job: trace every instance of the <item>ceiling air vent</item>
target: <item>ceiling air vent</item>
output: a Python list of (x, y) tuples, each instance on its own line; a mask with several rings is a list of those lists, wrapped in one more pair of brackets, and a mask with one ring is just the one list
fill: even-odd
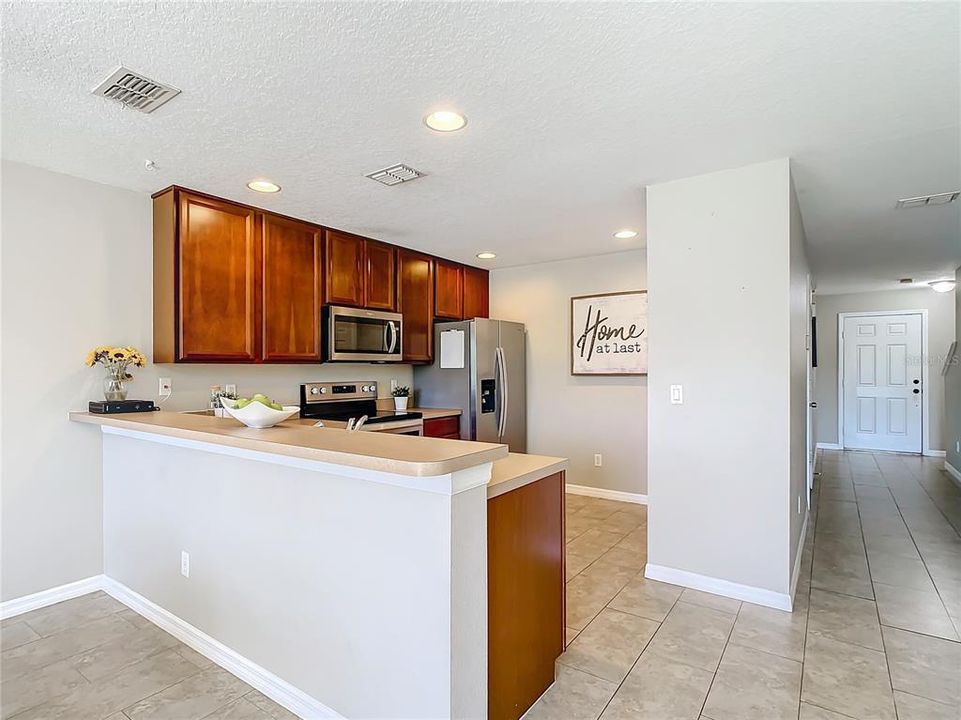
[(151, 113), (181, 92), (172, 86), (162, 84), (121, 66), (117, 69), (91, 92), (96, 95), (120, 102), (126, 106), (144, 113)]
[(957, 200), (961, 191), (948, 192), (910, 198), (899, 199), (896, 204), (896, 208), (903, 209), (943, 205), (949, 204)]
[(366, 177), (386, 185), (391, 186), (396, 185), (422, 177), (426, 174), (403, 164), (398, 164), (364, 175)]

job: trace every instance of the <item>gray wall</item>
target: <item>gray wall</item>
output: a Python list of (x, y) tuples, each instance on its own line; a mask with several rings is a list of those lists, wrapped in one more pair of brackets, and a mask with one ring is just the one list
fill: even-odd
[[(647, 288), (646, 255), (642, 249), (628, 252), (496, 270), (491, 273), (491, 317), (525, 323), (528, 333), (528, 357), (527, 380), (529, 453), (563, 456), (571, 459), (567, 477), (569, 483), (640, 494), (647, 494), (647, 377), (587, 377), (570, 375), (570, 297), (580, 295)], [(602, 453), (604, 466), (595, 469), (592, 456)]]
[[(792, 512), (796, 512), (796, 457), (804, 451), (792, 441), (792, 409), (800, 395), (797, 359), (803, 351), (803, 337), (791, 310), (800, 311), (797, 282), (792, 283), (790, 170), (787, 158), (649, 187), (647, 196), (651, 342), (649, 386), (649, 563), (764, 590), (786, 599), (790, 587)], [(684, 405), (671, 405), (669, 387), (683, 384)], [(792, 280), (800, 278), (803, 269), (797, 257)]]
[[(2, 482), (0, 486), (3, 601), (102, 573), (100, 437), (66, 421), (68, 410), (86, 409), (87, 401), (102, 398), (102, 371), (82, 365), (87, 351), (98, 344), (132, 344), (150, 354), (152, 342), (152, 270), (151, 200), (144, 195), (4, 160), (2, 164), (2, 347)], [(173, 378), (173, 395), (164, 407), (175, 410), (205, 407), (211, 384), (237, 383), (240, 393), (264, 392), (283, 402), (296, 402), (299, 383), (313, 380), (370, 379), (382, 382), (382, 394), (388, 394), (391, 377), (409, 386), (412, 376), (410, 366), (300, 366), (151, 365), (135, 372), (130, 397), (156, 399), (159, 375)]]
[[(961, 347), (959, 347), (958, 356), (958, 361), (951, 369), (947, 378), (945, 396), (946, 428), (944, 435), (947, 462), (961, 474)], [(961, 266), (956, 271), (957, 284), (954, 294), (955, 322), (954, 337), (961, 344)]]
[(928, 358), (922, 359), (928, 363), (928, 382), (927, 393), (930, 406), (929, 425), (929, 450), (945, 450), (945, 396), (944, 379), (941, 372), (945, 356), (955, 332), (955, 299), (951, 293), (941, 294), (926, 288), (838, 295), (816, 295), (818, 358), (816, 381), (817, 412), (816, 431), (818, 443), (838, 444), (838, 314), (846, 312), (926, 309), (928, 313)]

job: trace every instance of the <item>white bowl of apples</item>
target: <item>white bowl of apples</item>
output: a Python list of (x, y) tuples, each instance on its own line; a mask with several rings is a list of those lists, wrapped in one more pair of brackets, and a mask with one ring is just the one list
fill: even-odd
[(270, 400), (267, 396), (259, 393), (249, 398), (229, 399), (225, 397), (220, 398), (222, 405), (228, 414), (249, 427), (260, 429), (271, 427), (289, 418), (300, 411), (299, 406), (283, 406)]

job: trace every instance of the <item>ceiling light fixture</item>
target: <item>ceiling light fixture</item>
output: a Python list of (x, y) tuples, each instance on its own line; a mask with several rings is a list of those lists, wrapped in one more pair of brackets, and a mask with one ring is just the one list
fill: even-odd
[(635, 237), (639, 234), (635, 231), (630, 229), (623, 229), (614, 233), (613, 236), (618, 239), (630, 239)]
[(487, 260), (495, 259), (498, 256), (493, 252), (485, 251), (477, 254), (476, 256), (478, 259)]
[(945, 293), (950, 292), (955, 289), (956, 282), (952, 280), (941, 280), (928, 283), (932, 290), (939, 293)]
[(276, 193), (282, 190), (280, 186), (268, 180), (260, 179), (256, 179), (247, 183), (248, 188), (254, 191), (262, 193)]
[(466, 126), (467, 122), (466, 116), (457, 112), (448, 110), (443, 110), (430, 113), (424, 119), (425, 125), (431, 129), (438, 132), (452, 132), (460, 130)]
[(905, 209), (921, 207), (931, 207), (950, 204), (958, 200), (961, 195), (961, 191), (950, 191), (952, 192), (939, 193), (930, 195), (899, 199), (896, 204), (896, 208), (901, 209)]

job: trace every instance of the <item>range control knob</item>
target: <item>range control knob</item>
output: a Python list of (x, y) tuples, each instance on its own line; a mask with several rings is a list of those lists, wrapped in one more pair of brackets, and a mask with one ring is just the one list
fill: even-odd
[(314, 387), (310, 389), (310, 393), (311, 395), (315, 395), (319, 394), (319, 389), (316, 387)]
[(321, 387), (319, 390), (321, 394), (326, 394), (327, 392), (327, 388), (325, 387)]

